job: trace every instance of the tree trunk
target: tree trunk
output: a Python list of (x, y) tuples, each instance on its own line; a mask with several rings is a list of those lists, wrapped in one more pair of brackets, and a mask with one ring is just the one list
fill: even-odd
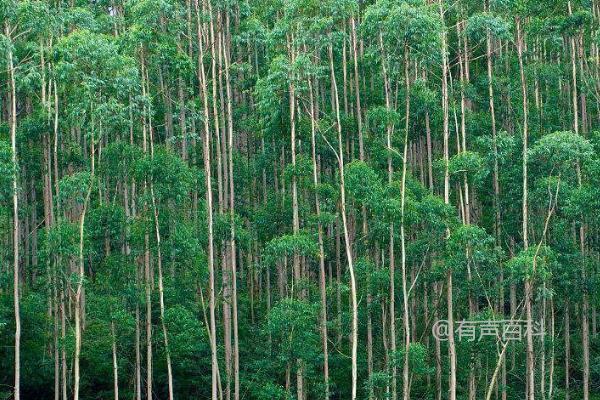
[[(397, 346), (396, 340), (395, 301), (395, 259), (394, 236), (394, 226), (392, 222), (389, 227), (389, 282), (389, 288), (390, 350), (391, 354), (395, 357)], [(381, 31), (378, 35), (382, 61), (381, 60), (385, 99), (386, 111), (391, 113), (392, 109), (391, 92), (391, 83), (390, 85), (387, 69), (387, 57), (383, 41), (383, 34)], [(391, 154), (392, 150), (392, 138), (394, 127), (389, 122), (386, 126), (386, 144), (388, 152), (387, 161), (387, 170), (388, 184), (391, 184), (393, 177), (393, 162)], [(392, 400), (397, 399), (397, 369), (396, 362), (393, 362), (391, 368), (391, 396)]]
[(163, 280), (162, 265), (161, 242), (161, 238), (159, 226), (159, 216), (152, 181), (150, 184), (150, 189), (155, 225), (156, 242), (157, 256), (158, 276), (159, 300), (161, 326), (162, 330), (166, 356), (167, 368), (168, 386), (169, 400), (173, 400), (174, 396), (173, 391), (173, 375), (168, 335), (165, 320), (164, 288)]
[(117, 346), (114, 320), (112, 320), (111, 323), (112, 348), (112, 352), (113, 374), (113, 385), (114, 399), (119, 400), (118, 368), (117, 355)]
[[(7, 56), (9, 80), (10, 102), (10, 122), (9, 120), (12, 156), (11, 161), (13, 167), (12, 178), (13, 222), (13, 289), (15, 321), (14, 380), (14, 400), (20, 400), (20, 353), (21, 331), (20, 308), (20, 296), (19, 292), (20, 278), (19, 270), (20, 266), (19, 251), (19, 241), (20, 235), (18, 211), (19, 211), (17, 184), (17, 178), (18, 168), (17, 157), (16, 134), (17, 120), (15, 70), (13, 62), (12, 43), (7, 46)], [(5, 23), (5, 35), (11, 42), (11, 28), (7, 20)]]
[(403, 375), (403, 400), (410, 400), (409, 361), (409, 357), (411, 336), (409, 316), (408, 294), (407, 279), (405, 233), (405, 215), (404, 215), (406, 199), (406, 181), (408, 158), (407, 160), (408, 150), (408, 133), (410, 125), (410, 88), (409, 65), (409, 48), (407, 44), (404, 47), (404, 62), (405, 88), (405, 126), (403, 152), (403, 159), (401, 189), (401, 212), (400, 231), (401, 239), (401, 264), (402, 280), (404, 333), (405, 341), (404, 346)]
[(316, 155), (316, 130), (317, 126), (312, 80), (309, 78), (308, 83), (309, 87), (311, 127), (311, 145), (313, 169), (313, 182), (315, 189), (315, 207), (317, 219), (319, 220), (318, 225), (319, 263), (319, 286), (321, 305), (320, 322), (322, 346), (323, 346), (323, 371), (325, 399), (330, 399), (329, 378), (328, 332), (327, 325), (327, 308), (326, 287), (325, 264), (325, 258), (323, 234), (323, 228), (320, 219), (321, 217), (319, 195), (317, 189), (319, 182), (319, 173)]
[(74, 367), (74, 381), (73, 385), (74, 389), (73, 400), (79, 400), (80, 364), (80, 358), (82, 338), (82, 298), (84, 274), (84, 228), (87, 209), (89, 202), (93, 184), (94, 174), (94, 139), (92, 136), (92, 149), (91, 153), (92, 161), (92, 167), (86, 195), (80, 217), (79, 226), (79, 255), (78, 274), (77, 287), (75, 295), (75, 344)]
[[(294, 170), (296, 166), (296, 103), (295, 82), (296, 76), (293, 75), (289, 77), (289, 83), (288, 87), (289, 93), (290, 125), (291, 163)], [(297, 299), (302, 299), (302, 292), (298, 287), (302, 277), (300, 261), (300, 255), (295, 248), (293, 256), (293, 281), (292, 292)], [(292, 178), (292, 202), (293, 224), (293, 234), (298, 235), (300, 227), (297, 182), (296, 173)], [(296, 375), (298, 400), (304, 400), (304, 387), (303, 382), (304, 378), (303, 367), (303, 363), (301, 359), (296, 359), (297, 368)], [(287, 38), (288, 53), (292, 64), (295, 62), (296, 52), (293, 35)]]
[(357, 381), (358, 377), (357, 364), (358, 334), (358, 311), (357, 292), (353, 261), (352, 246), (350, 242), (349, 225), (346, 210), (345, 177), (344, 179), (344, 153), (342, 137), (342, 132), (337, 85), (333, 61), (333, 56), (332, 45), (328, 46), (330, 70), (333, 92), (334, 104), (336, 116), (336, 125), (338, 141), (338, 148), (336, 156), (338, 161), (340, 185), (340, 203), (346, 255), (347, 259), (350, 276), (350, 291), (352, 310), (351, 349), (352, 391), (351, 400), (356, 400), (357, 396)]
[(217, 379), (218, 375), (217, 352), (215, 307), (215, 291), (214, 258), (213, 219), (211, 163), (210, 150), (211, 152), (209, 117), (209, 106), (207, 90), (207, 80), (203, 63), (204, 53), (204, 45), (202, 35), (198, 0), (194, 0), (196, 15), (197, 39), (199, 50), (197, 62), (198, 64), (198, 80), (200, 83), (200, 96), (202, 100), (204, 127), (203, 153), (206, 191), (206, 204), (208, 235), (208, 254), (207, 256), (209, 276), (209, 306), (211, 361), (211, 399), (214, 400), (218, 399), (218, 386)]
[[(67, 362), (66, 349), (63, 344), (61, 347), (61, 390), (63, 399), (67, 399)], [(65, 287), (61, 287), (60, 296), (61, 322), (61, 340), (64, 344), (66, 337), (66, 314), (64, 297)]]
[(223, 46), (224, 50), (225, 70), (225, 77), (227, 100), (228, 151), (229, 210), (230, 214), (230, 254), (232, 293), (233, 333), (233, 362), (234, 384), (234, 399), (239, 400), (240, 395), (239, 368), (239, 349), (238, 326), (237, 289), (236, 237), (235, 224), (235, 199), (234, 182), (233, 159), (233, 151), (234, 145), (233, 132), (232, 92), (229, 72), (230, 66), (230, 43), (224, 39), (229, 36), (229, 13), (226, 13), (226, 35), (223, 35), (224, 41)]
[[(153, 274), (151, 270), (150, 259), (150, 250), (149, 235), (147, 231), (144, 234), (144, 266), (145, 288), (146, 312), (146, 319), (145, 323), (146, 329), (146, 382), (147, 400), (152, 400), (153, 395), (152, 378), (153, 367), (152, 334), (152, 301), (151, 297), (153, 288)], [(146, 120), (147, 110), (145, 106), (142, 118), (143, 152), (146, 155), (148, 151), (147, 126)], [(142, 82), (142, 96), (146, 97), (146, 70), (144, 56), (142, 52), (141, 68)], [(145, 197), (147, 194), (147, 189), (148, 185), (146, 180), (144, 180), (144, 188), (143, 192)], [(147, 208), (147, 201), (144, 204), (144, 212)]]
[[(523, 101), (523, 186), (522, 213), (522, 224), (523, 246), (525, 252), (529, 247), (528, 238), (528, 183), (527, 168), (528, 158), (527, 154), (528, 148), (528, 113), (527, 90), (523, 61), (523, 56), (524, 40), (521, 25), (521, 17), (516, 17), (517, 41), (517, 49)], [(527, 375), (527, 400), (534, 400), (535, 396), (535, 362), (532, 321), (533, 293), (532, 282), (526, 278), (525, 287), (525, 305), (526, 309), (527, 339), (526, 349), (527, 359), (526, 363)]]
[(570, 361), (571, 356), (570, 341), (570, 311), (569, 309), (570, 305), (568, 301), (566, 301), (564, 307), (564, 335), (565, 357), (565, 373), (564, 396), (565, 400), (570, 400)]
[[(441, 46), (442, 58), (442, 98), (443, 120), (444, 164), (445, 164), (444, 181), (444, 200), (445, 204), (449, 204), (450, 183), (449, 174), (449, 117), (448, 94), (448, 70), (447, 49), (445, 23), (444, 24), (442, 34)], [(447, 286), (448, 344), (449, 366), (450, 370), (449, 377), (449, 389), (448, 400), (456, 400), (456, 349), (454, 335), (453, 296), (453, 281), (452, 272), (449, 268), (446, 275)], [(443, 1), (439, 0), (439, 6), (440, 18), (444, 23), (444, 10)], [(449, 228), (446, 234), (449, 237)]]

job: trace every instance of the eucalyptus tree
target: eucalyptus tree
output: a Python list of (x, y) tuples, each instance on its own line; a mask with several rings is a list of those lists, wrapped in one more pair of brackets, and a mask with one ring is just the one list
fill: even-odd
[[(552, 133), (542, 136), (531, 149), (532, 158), (536, 161), (535, 167), (543, 169), (548, 176), (540, 182), (543, 186), (555, 184), (556, 189), (547, 189), (543, 191), (554, 192), (554, 205), (550, 211), (554, 211), (559, 203), (559, 195), (565, 196), (560, 190), (561, 185), (566, 188), (567, 202), (573, 204), (565, 214), (566, 219), (575, 218), (574, 224), (582, 225), (586, 222), (581, 211), (579, 201), (573, 199), (582, 196), (589, 196), (590, 188), (586, 185), (582, 185), (582, 170), (594, 159), (591, 142), (570, 131)], [(583, 358), (582, 362), (583, 372), (583, 397), (589, 396), (588, 375), (589, 360), (585, 359), (589, 356), (589, 339), (586, 324), (587, 315), (582, 317), (582, 340)], [(586, 266), (587, 262), (585, 253), (580, 242), (576, 240), (572, 247), (578, 250), (576, 257), (581, 267), (581, 284), (585, 287), (581, 289), (585, 295), (587, 276)], [(543, 235), (546, 236), (548, 229), (548, 220), (546, 220), (543, 229)], [(582, 306), (582, 312), (589, 313), (584, 299)], [(533, 262), (533, 268), (534, 274), (537, 265), (535, 256)], [(578, 240), (586, 240), (580, 236)], [(540, 244), (535, 253), (539, 252)]]
[(4, 38), (8, 73), (10, 108), (10, 120), (9, 124), (11, 148), (12, 176), (13, 230), (13, 287), (15, 326), (14, 385), (14, 399), (20, 399), (20, 349), (21, 331), (19, 286), (20, 286), (19, 267), (19, 214), (17, 172), (18, 168), (17, 159), (16, 131), (17, 127), (17, 109), (15, 67), (13, 55), (13, 48), (12, 37), (14, 32), (7, 15), (5, 15)]
[[(522, 232), (523, 248), (526, 252), (529, 247), (529, 231), (528, 186), (528, 143), (529, 115), (528, 94), (526, 76), (524, 70), (524, 58), (523, 54), (525, 44), (522, 15), (517, 15), (515, 18), (517, 54), (521, 87), (522, 103), (522, 193)], [(534, 346), (532, 332), (532, 315), (533, 292), (530, 280), (525, 280), (525, 300), (526, 318), (528, 327), (527, 334), (527, 361), (526, 365), (527, 373), (527, 399), (534, 400), (535, 396), (535, 373)]]
[(209, 109), (207, 89), (207, 77), (203, 62), (204, 62), (204, 51), (202, 35), (202, 26), (200, 20), (200, 9), (197, 0), (195, 0), (194, 4), (196, 15), (196, 38), (198, 42), (198, 65), (197, 70), (198, 80), (200, 84), (200, 93), (202, 101), (204, 134), (203, 137), (204, 149), (203, 154), (205, 178), (206, 196), (206, 208), (208, 232), (208, 252), (209, 290), (210, 338), (211, 346), (211, 399), (217, 400), (218, 384), (218, 376), (219, 374), (217, 356), (217, 338), (215, 310), (215, 298), (214, 249), (213, 214), (213, 204), (211, 165), (211, 154), (209, 116)]
[[(394, 131), (394, 123), (390, 121), (386, 128), (388, 154), (388, 179), (391, 183), (393, 174), (392, 153), (396, 153), (402, 161), (402, 169), (400, 185), (400, 232), (404, 335), (403, 398), (410, 398), (409, 367), (410, 339), (409, 302), (406, 259), (406, 238), (404, 218), (408, 156), (408, 140), (411, 123), (411, 87), (410, 66), (411, 62), (426, 59), (433, 55), (428, 53), (428, 46), (435, 45), (439, 36), (439, 21), (434, 9), (426, 4), (418, 2), (402, 2), (398, 4), (383, 2), (378, 2), (366, 11), (366, 27), (371, 33), (380, 53), (385, 97), (385, 106), (388, 113), (395, 113), (396, 98), (391, 98), (395, 90), (390, 82), (403, 70), (405, 106), (404, 119), (404, 131), (401, 154), (392, 147), (392, 138)], [(395, 328), (394, 251), (394, 231), (392, 223), (390, 230), (390, 316), (391, 352), (396, 350)], [(396, 398), (395, 377), (395, 366), (393, 366), (392, 379), (392, 398)], [(395, 58), (402, 51), (402, 59)], [(398, 26), (402, 26), (402, 32), (397, 31)]]
[[(74, 32), (60, 40), (57, 47), (58, 60), (55, 71), (60, 95), (64, 96), (67, 105), (64, 111), (66, 118), (72, 126), (85, 127), (88, 131), (85, 139), (89, 144), (89, 167), (85, 166), (84, 170), (70, 177), (65, 177), (74, 189), (74, 198), (81, 208), (74, 213), (79, 224), (79, 249), (78, 264), (74, 278), (75, 288), (75, 349), (73, 365), (74, 371), (73, 397), (79, 399), (80, 359), (83, 329), (85, 264), (84, 255), (84, 231), (86, 214), (91, 200), (92, 189), (98, 183), (95, 177), (98, 147), (106, 129), (111, 129), (111, 118), (124, 118), (122, 104), (125, 95), (136, 82), (135, 66), (130, 58), (119, 55), (118, 48), (110, 37), (83, 30)], [(64, 198), (68, 194), (61, 194)]]
[[(444, 18), (445, 10), (443, 0), (438, 0), (440, 18), (442, 22), (441, 42), (440, 47), (442, 58), (442, 76), (441, 80), (443, 124), (443, 150), (444, 172), (444, 203), (449, 204), (450, 191), (449, 168), (449, 115), (448, 82), (448, 49)], [(453, 293), (452, 269), (448, 269), (446, 274), (447, 296), (448, 344), (449, 367), (450, 371), (449, 376), (449, 400), (456, 400), (456, 352), (454, 332)], [(449, 236), (449, 229), (445, 234)]]
[[(578, 91), (578, 80), (583, 74), (583, 64), (581, 59), (584, 49), (584, 32), (588, 30), (593, 18), (587, 10), (578, 10), (575, 14), (570, 0), (567, 4), (568, 12), (568, 17), (562, 29), (570, 35), (572, 93), (573, 130), (575, 134), (580, 134), (580, 117), (581, 119), (581, 133), (585, 134), (588, 130), (587, 115), (587, 98), (584, 90)], [(582, 325), (583, 367), (583, 400), (589, 400), (590, 361), (589, 340), (589, 297), (588, 290), (584, 286), (582, 296)], [(586, 260), (586, 223), (582, 221), (579, 225), (579, 244), (581, 255), (584, 260), (582, 267), (582, 280), (586, 280), (587, 273)], [(576, 166), (578, 186), (582, 188), (583, 182), (579, 160)], [(579, 111), (581, 107), (581, 117)]]

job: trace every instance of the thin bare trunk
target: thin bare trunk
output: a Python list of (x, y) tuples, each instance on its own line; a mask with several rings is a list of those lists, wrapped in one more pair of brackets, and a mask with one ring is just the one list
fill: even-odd
[[(319, 196), (318, 191), (315, 190), (315, 208), (318, 221), (319, 264), (319, 285), (321, 305), (320, 323), (322, 344), (323, 348), (323, 371), (325, 399), (330, 399), (329, 378), (328, 332), (327, 325), (327, 310), (326, 287), (325, 264), (325, 256), (323, 234), (323, 228), (320, 220), (321, 216)], [(308, 83), (309, 87), (311, 127), (311, 143), (313, 170), (313, 183), (316, 189), (319, 183), (317, 159), (316, 154), (316, 113), (314, 100), (312, 80), (309, 78)]]
[[(16, 135), (17, 119), (15, 71), (13, 60), (12, 44), (10, 43), (6, 47), (7, 53), (10, 99), (10, 135), (12, 155), (11, 156), (11, 162), (13, 167), (12, 178), (13, 222), (13, 289), (15, 321), (14, 378), (14, 400), (20, 400), (20, 353), (21, 331), (20, 308), (20, 300), (19, 287), (20, 283), (19, 272), (19, 236), (20, 238), (18, 210), (19, 211), (17, 184), (17, 175), (18, 171), (17, 156)], [(5, 36), (10, 41), (12, 32), (7, 20), (5, 23)]]
[(570, 336), (570, 309), (569, 311), (570, 303), (566, 300), (564, 308), (564, 335), (565, 357), (565, 373), (564, 396), (565, 400), (569, 400), (570, 396), (570, 362), (571, 357)]
[(79, 226), (79, 253), (78, 274), (77, 287), (75, 295), (75, 344), (74, 367), (73, 399), (78, 400), (80, 387), (80, 358), (82, 338), (82, 298), (84, 274), (84, 228), (87, 209), (93, 185), (94, 157), (94, 140), (92, 137), (92, 171), (80, 217)]
[(206, 193), (206, 204), (208, 235), (208, 258), (209, 284), (209, 299), (211, 362), (211, 399), (214, 400), (218, 399), (218, 373), (216, 335), (215, 300), (214, 252), (213, 225), (213, 204), (211, 166), (211, 144), (210, 140), (211, 136), (209, 121), (209, 106), (207, 90), (207, 80), (203, 62), (204, 54), (204, 45), (202, 35), (198, 0), (194, 0), (196, 15), (197, 39), (199, 49), (198, 58), (198, 79), (200, 83), (200, 96), (202, 101), (204, 120), (204, 149), (203, 153)]
[[(528, 149), (528, 105), (526, 80), (524, 70), (523, 56), (524, 42), (521, 17), (516, 17), (517, 37), (517, 50), (521, 83), (523, 107), (523, 188), (522, 211), (522, 224), (523, 246), (524, 250), (527, 250), (529, 246), (528, 237), (528, 182), (527, 169), (528, 159), (527, 155)], [(528, 278), (525, 283), (525, 298), (526, 316), (527, 332), (526, 336), (527, 342), (526, 346), (527, 360), (526, 364), (527, 370), (527, 400), (534, 400), (535, 396), (535, 376), (534, 363), (535, 361), (532, 324), (533, 290), (531, 281)]]
[(403, 152), (403, 159), (401, 189), (401, 219), (400, 224), (401, 246), (401, 267), (402, 279), (404, 334), (405, 338), (404, 348), (403, 373), (403, 400), (409, 400), (410, 398), (409, 363), (411, 334), (410, 327), (409, 314), (407, 278), (405, 234), (405, 218), (406, 188), (406, 181), (408, 158), (407, 160), (408, 150), (408, 133), (410, 125), (410, 88), (409, 65), (409, 47), (405, 44), (404, 51), (405, 98), (405, 126)]
[(118, 372), (117, 347), (117, 346), (114, 320), (112, 320), (111, 323), (112, 348), (112, 353), (113, 375), (113, 385), (114, 399), (119, 400), (119, 386), (118, 379), (119, 381)]
[[(449, 204), (450, 183), (449, 174), (449, 121), (448, 88), (448, 65), (447, 54), (446, 31), (444, 26), (442, 31), (441, 40), (442, 64), (442, 99), (443, 119), (444, 165), (445, 163), (444, 176), (444, 200), (445, 204)], [(449, 389), (448, 400), (456, 400), (456, 350), (454, 334), (453, 295), (453, 278), (452, 270), (449, 269), (446, 274), (447, 288), (447, 303), (448, 337), (448, 349), (450, 373), (449, 374)], [(441, 21), (444, 22), (444, 11), (443, 0), (438, 0)], [(449, 230), (447, 230), (447, 235), (449, 235)]]
[[(240, 396), (239, 367), (239, 349), (238, 326), (237, 289), (236, 239), (235, 226), (235, 199), (234, 182), (233, 159), (233, 150), (234, 146), (233, 131), (232, 93), (229, 70), (230, 68), (230, 43), (224, 40), (223, 46), (224, 50), (226, 91), (227, 97), (227, 110), (228, 144), (229, 205), (230, 219), (230, 256), (232, 291), (233, 334), (233, 356), (234, 390), (234, 399), (239, 400)], [(226, 12), (226, 31), (227, 35), (223, 35), (224, 39), (229, 35), (229, 14)]]
[(357, 399), (357, 381), (358, 377), (357, 364), (358, 334), (358, 310), (357, 293), (353, 259), (352, 246), (350, 242), (349, 226), (346, 209), (346, 200), (344, 170), (344, 153), (342, 137), (342, 131), (339, 104), (338, 92), (333, 61), (333, 54), (332, 47), (330, 44), (328, 48), (329, 56), (330, 72), (331, 76), (335, 111), (336, 115), (336, 124), (338, 143), (338, 148), (336, 152), (336, 157), (338, 162), (340, 185), (340, 204), (345, 245), (346, 256), (350, 275), (350, 291), (352, 311), (351, 346), (352, 391), (351, 400)]

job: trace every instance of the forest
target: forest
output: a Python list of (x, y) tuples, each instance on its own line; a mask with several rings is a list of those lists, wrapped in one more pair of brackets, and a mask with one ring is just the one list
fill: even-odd
[(169, 400), (182, 399), (239, 400), (600, 400), (600, 57), (600, 0), (0, 0), (0, 400)]

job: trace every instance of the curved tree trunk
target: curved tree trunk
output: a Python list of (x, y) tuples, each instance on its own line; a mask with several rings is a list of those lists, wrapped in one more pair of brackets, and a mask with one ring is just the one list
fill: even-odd
[(356, 400), (357, 396), (357, 383), (358, 377), (357, 360), (358, 338), (358, 308), (356, 282), (354, 269), (352, 249), (351, 248), (348, 220), (346, 210), (346, 200), (344, 170), (344, 154), (338, 92), (333, 61), (333, 56), (332, 45), (328, 46), (330, 70), (333, 92), (333, 99), (336, 117), (336, 124), (338, 143), (337, 158), (339, 171), (340, 187), (340, 203), (346, 254), (350, 276), (350, 290), (352, 310), (351, 347), (352, 393), (351, 400)]

